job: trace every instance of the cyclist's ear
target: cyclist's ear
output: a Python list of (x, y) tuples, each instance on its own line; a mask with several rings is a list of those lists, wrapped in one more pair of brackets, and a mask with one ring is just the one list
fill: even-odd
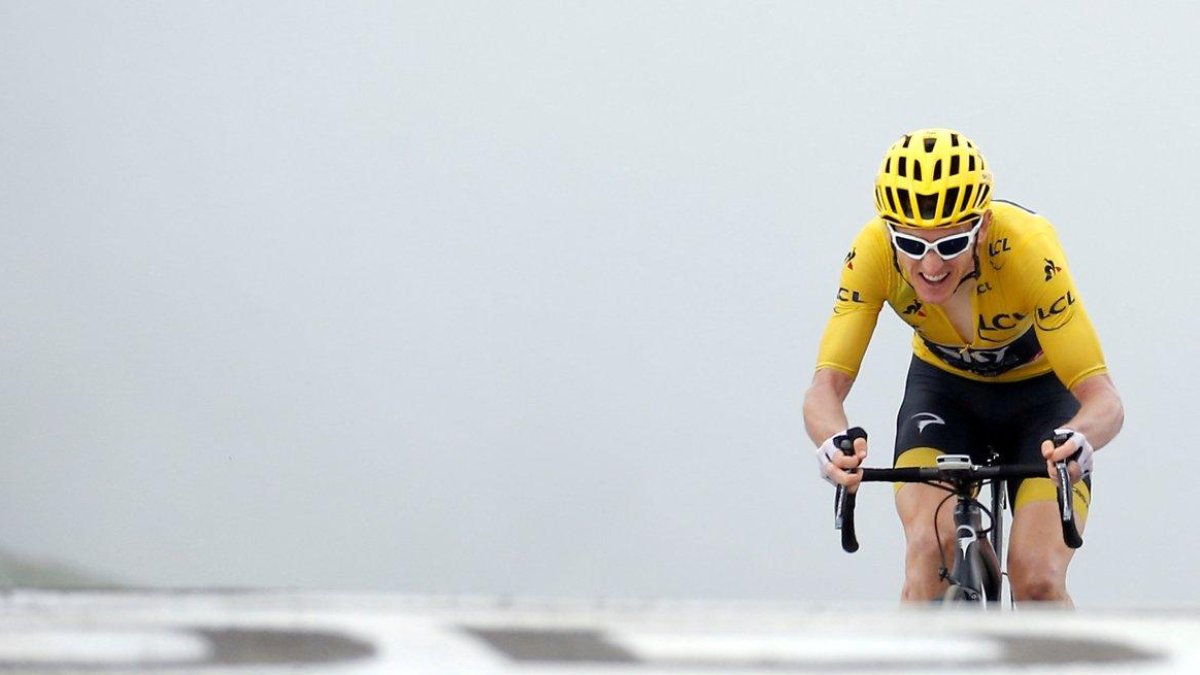
[(988, 241), (988, 235), (992, 218), (992, 211), (989, 209), (982, 214), (982, 224), (976, 240), (976, 247), (982, 252), (986, 246)]

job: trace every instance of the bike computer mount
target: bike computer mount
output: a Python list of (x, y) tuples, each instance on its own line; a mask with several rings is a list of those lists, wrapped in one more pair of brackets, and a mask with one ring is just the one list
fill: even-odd
[(937, 467), (942, 470), (950, 470), (965, 471), (969, 470), (973, 467), (973, 463), (968, 455), (941, 455), (936, 458)]

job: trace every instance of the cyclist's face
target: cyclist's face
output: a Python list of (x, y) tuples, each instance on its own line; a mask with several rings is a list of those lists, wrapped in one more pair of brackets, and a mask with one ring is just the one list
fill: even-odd
[[(964, 277), (973, 271), (981, 242), (986, 241), (986, 234), (990, 220), (990, 211), (984, 214), (982, 225), (967, 250), (956, 257), (946, 260), (934, 250), (929, 249), (919, 261), (900, 251), (896, 251), (896, 258), (904, 275), (913, 287), (921, 301), (930, 304), (941, 304), (950, 299)], [(901, 227), (893, 227), (896, 233), (918, 238), (931, 243), (943, 238), (972, 231), (972, 223), (945, 229), (925, 229)]]

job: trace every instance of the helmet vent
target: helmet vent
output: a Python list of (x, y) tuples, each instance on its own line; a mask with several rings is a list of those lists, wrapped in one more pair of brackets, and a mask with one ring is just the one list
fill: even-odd
[(951, 147), (959, 147), (959, 138), (958, 134), (950, 134), (951, 142)]
[(938, 198), (938, 194), (923, 194), (917, 193), (916, 196), (921, 218), (927, 220), (935, 219), (936, 215)]
[(958, 175), (960, 167), (960, 159), (959, 155), (953, 155), (950, 159), (949, 171), (948, 175), (953, 176)]
[(890, 211), (894, 213), (897, 209), (896, 203), (893, 195), (893, 191), (891, 187), (887, 187), (885, 191), (886, 196), (890, 207)]
[(948, 188), (946, 192), (945, 199), (942, 211), (941, 218), (949, 218), (954, 212), (958, 203), (959, 191), (958, 187)]
[(924, 146), (925, 152), (929, 153), (933, 151), (936, 144), (937, 139), (928, 137), (924, 139)]
[(902, 189), (897, 189), (896, 194), (905, 217), (910, 219), (913, 217), (911, 201), (910, 199), (908, 190)]
[(903, 148), (908, 148), (911, 140), (911, 135), (905, 135), (901, 146)]
[(976, 165), (975, 159), (975, 155), (971, 154), (972, 155), (968, 155), (968, 166), (967, 171), (971, 172), (975, 171)]
[(907, 177), (907, 157), (900, 157), (898, 161), (898, 165), (897, 172), (900, 177)]
[(977, 200), (981, 206), (987, 199), (990, 192), (990, 186), (984, 184), (980, 189)]
[(942, 170), (942, 160), (939, 159), (935, 162), (932, 180), (938, 180), (941, 178)]
[(922, 174), (921, 162), (914, 159), (913, 164), (913, 178), (918, 181), (923, 179)]
[(968, 183), (965, 187), (962, 201), (964, 208), (972, 208), (972, 202), (971, 200), (974, 188), (974, 186)]
[(889, 156), (885, 162), (884, 173), (891, 173), (891, 157)]

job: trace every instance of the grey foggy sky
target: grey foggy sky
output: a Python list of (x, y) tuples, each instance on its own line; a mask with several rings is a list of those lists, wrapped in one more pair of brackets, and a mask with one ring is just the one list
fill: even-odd
[[(289, 586), (404, 591), (873, 601), (897, 597), (902, 546), (887, 488), (860, 497), (860, 554), (842, 554), (831, 521), (829, 487), (817, 480), (799, 409), (846, 246), (871, 212), (871, 182), (881, 153), (902, 133), (921, 126), (954, 126), (978, 141), (996, 174), (996, 193), (1046, 214), (1056, 225), (1128, 410), (1124, 433), (1097, 457), (1095, 505), (1070, 581), (1079, 604), (1200, 601), (1200, 589), (1177, 583), (1198, 535), (1173, 528), (1170, 555), (1142, 544), (1188, 509), (1187, 491), (1161, 481), (1200, 469), (1185, 441), (1196, 387), (1192, 206), (1200, 144), (1194, 32), (1200, 13), (1192, 3), (732, 3), (718, 2), (322, 3), (0, 2), (0, 262), (3, 266), (0, 393), (0, 549), (65, 561), (132, 584)], [(872, 463), (888, 462), (908, 354), (909, 332), (886, 308), (848, 408), (873, 435)]]

